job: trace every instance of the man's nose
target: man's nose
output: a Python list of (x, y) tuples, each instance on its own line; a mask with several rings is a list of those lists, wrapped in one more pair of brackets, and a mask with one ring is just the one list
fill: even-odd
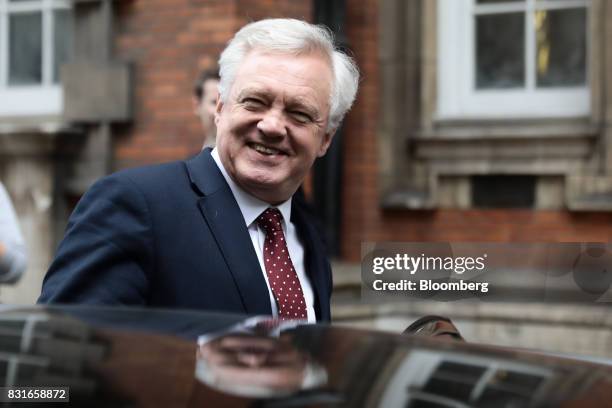
[(274, 137), (284, 137), (287, 133), (286, 124), (284, 119), (282, 113), (275, 110), (271, 110), (266, 112), (257, 125), (258, 130), (268, 136)]

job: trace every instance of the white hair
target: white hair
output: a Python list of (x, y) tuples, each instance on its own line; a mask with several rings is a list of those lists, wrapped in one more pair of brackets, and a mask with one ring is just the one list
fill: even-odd
[(220, 76), (219, 90), (221, 101), (226, 102), (231, 88), (235, 79), (237, 69), (246, 55), (253, 49), (296, 55), (319, 52), (328, 57), (333, 73), (333, 83), (330, 98), (330, 110), (327, 131), (332, 131), (338, 128), (344, 116), (351, 106), (356, 96), (359, 78), (359, 71), (353, 59), (337, 49), (334, 44), (333, 36), (327, 28), (294, 19), (265, 19), (245, 25), (234, 35), (222, 53), (219, 60)]

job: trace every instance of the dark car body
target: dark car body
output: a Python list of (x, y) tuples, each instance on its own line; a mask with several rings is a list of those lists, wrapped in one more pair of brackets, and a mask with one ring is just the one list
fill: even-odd
[[(612, 366), (564, 358), (540, 353), (417, 336), (401, 335), (323, 325), (295, 325), (260, 319), (245, 320), (245, 316), (188, 311), (72, 306), (9, 308), (0, 313), (0, 355), (5, 387), (70, 387), (70, 406), (155, 407), (414, 407), (612, 407)], [(14, 406), (24, 406), (22, 402), (15, 402)]]

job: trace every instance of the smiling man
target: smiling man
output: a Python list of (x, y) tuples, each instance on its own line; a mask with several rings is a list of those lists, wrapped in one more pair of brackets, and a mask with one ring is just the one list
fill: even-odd
[(331, 36), (325, 29), (298, 20), (271, 19), (248, 24), (237, 33), (220, 56), (219, 98), (216, 109), (217, 148), (207, 149), (191, 160), (122, 171), (100, 180), (86, 193), (71, 216), (65, 237), (43, 283), (40, 303), (78, 303), (174, 307), (269, 315), (312, 321), (330, 320), (331, 272), (322, 242), (301, 200), (293, 198), (315, 159), (325, 154), (342, 119), (354, 101), (358, 84), (358, 70), (350, 58), (335, 49)]

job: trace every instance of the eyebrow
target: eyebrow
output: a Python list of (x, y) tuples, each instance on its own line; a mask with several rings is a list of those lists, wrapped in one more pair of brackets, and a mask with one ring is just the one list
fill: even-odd
[(239, 94), (238, 93), (237, 100), (241, 100), (244, 96), (249, 95), (253, 95), (263, 97), (270, 97), (270, 93), (258, 88), (248, 87), (250, 88), (244, 88)]

